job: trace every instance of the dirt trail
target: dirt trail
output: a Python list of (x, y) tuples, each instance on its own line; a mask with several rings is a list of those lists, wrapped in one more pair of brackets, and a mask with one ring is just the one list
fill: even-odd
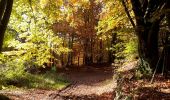
[(62, 76), (63, 76), (71, 82), (71, 84), (67, 87), (63, 89), (58, 91), (50, 90), (43, 90), (35, 89), (37, 90), (19, 91), (2, 91), (1, 94), (4, 94), (14, 100), (69, 100), (67, 99), (72, 100), (111, 100), (113, 99), (113, 95), (112, 94), (115, 87), (115, 83), (112, 77), (113, 75), (112, 68), (110, 67), (104, 67), (98, 68), (100, 67), (96, 67), (86, 66), (88, 67), (76, 68), (71, 68), (67, 70), (62, 70), (57, 73)]
[[(65, 88), (61, 90), (46, 90), (36, 89), (21, 91), (22, 90), (8, 91), (0, 91), (0, 95), (1, 94), (8, 96), (10, 99), (15, 100), (111, 100), (115, 97), (114, 90), (114, 89), (116, 85), (115, 79), (112, 78), (113, 74), (112, 69), (111, 67), (100, 67), (102, 68), (87, 66), (86, 67), (78, 68), (71, 68), (66, 70), (62, 70), (58, 72), (58, 75), (64, 76), (66, 78), (71, 82), (71, 84)], [(135, 100), (170, 100), (170, 79), (166, 79), (162, 76), (160, 75), (156, 75), (153, 84), (149, 83), (148, 79), (138, 80), (132, 79), (125, 81), (125, 84), (123, 85), (123, 89), (122, 91), (126, 94), (124, 95), (129, 95), (130, 93), (134, 93), (132, 98)], [(131, 78), (131, 73), (133, 76), (134, 72), (129, 71), (135, 67), (132, 66), (136, 65), (136, 61), (135, 63), (130, 63), (125, 66), (122, 67), (121, 70), (124, 69), (124, 75), (129, 79), (129, 75)], [(131, 91), (134, 90), (134, 92)]]
[(113, 91), (115, 87), (114, 83), (115, 83), (113, 79), (113, 73), (111, 67), (104, 67), (100, 68), (92, 67), (89, 66), (84, 68), (75, 70), (75, 69), (70, 70), (66, 71), (64, 72), (66, 72), (65, 76), (68, 80), (72, 82), (73, 84), (67, 88), (61, 91), (60, 94), (62, 96), (70, 96), (68, 95), (77, 96), (85, 96), (94, 95), (99, 96), (105, 93), (109, 93), (113, 92)]

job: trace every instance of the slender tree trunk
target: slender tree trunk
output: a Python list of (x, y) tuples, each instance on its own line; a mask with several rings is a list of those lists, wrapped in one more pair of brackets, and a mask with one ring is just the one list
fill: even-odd
[(80, 66), (80, 52), (78, 55), (78, 66)]
[(13, 4), (13, 0), (1, 0), (0, 3), (0, 38), (1, 36), (0, 41), (0, 52), (2, 49), (3, 41), (6, 28), (7, 28), (7, 24), (8, 24), (12, 9)]
[[(68, 48), (72, 50), (73, 48), (73, 43), (74, 35), (73, 34), (69, 34)], [(72, 51), (68, 53), (68, 59), (67, 66), (71, 66), (73, 63), (73, 52)]]
[(93, 56), (92, 58), (92, 53), (91, 40), (88, 38), (86, 38), (84, 45), (85, 49), (84, 47), (84, 63), (85, 65), (89, 65), (92, 64)]
[(103, 44), (102, 40), (100, 40), (99, 45), (99, 57), (97, 61), (97, 63), (102, 63), (103, 59)]
[[(61, 64), (63, 68), (64, 66), (64, 62), (65, 64), (64, 57), (64, 53), (62, 53), (61, 56)], [(65, 47), (65, 40), (66, 36), (63, 37), (63, 42), (62, 46)]]
[[(71, 46), (72, 51), (73, 49), (74, 38), (74, 34), (72, 33)], [(73, 65), (73, 52), (71, 52), (71, 65)]]
[[(69, 51), (68, 56), (67, 66), (70, 66), (71, 64), (71, 51), (70, 53)], [(69, 33), (69, 37), (67, 38), (69, 38), (68, 43), (68, 48), (71, 49), (71, 35)]]
[(109, 64), (114, 63), (115, 58), (116, 58), (115, 54), (116, 52), (117, 51), (113, 50), (115, 43), (116, 45), (117, 37), (117, 33), (113, 33), (112, 36), (111, 44), (109, 48), (111, 48), (111, 50), (109, 50), (109, 58), (108, 63), (111, 63)]
[(85, 39), (84, 48), (84, 64), (87, 65), (88, 65), (88, 39)]
[(90, 58), (89, 61), (90, 59), (90, 64), (94, 63), (93, 62), (93, 37), (91, 37), (90, 48)]

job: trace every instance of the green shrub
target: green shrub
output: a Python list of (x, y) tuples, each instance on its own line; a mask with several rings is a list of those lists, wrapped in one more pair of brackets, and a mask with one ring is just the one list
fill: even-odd
[(59, 89), (65, 87), (67, 84), (68, 86), (68, 81), (66, 81), (63, 77), (59, 77), (56, 73), (56, 69), (52, 69), (52, 70), (43, 74), (39, 74), (35, 75), (28, 73), (24, 71), (25, 69), (25, 62), (20, 59), (17, 59), (17, 55), (16, 57), (11, 57), (11, 58), (7, 56), (1, 55), (3, 59), (1, 59), (0, 68), (1, 72), (0, 73), (0, 89), (17, 88), (34, 88), (51, 89)]
[[(0, 81), (4, 82), (1, 84), (1, 87), (1, 89), (16, 88), (22, 88), (27, 89), (32, 88), (47, 89), (60, 89), (68, 85), (68, 81), (66, 80), (62, 77), (57, 76), (57, 74), (48, 72), (48, 73), (36, 75), (30, 74), (31, 73), (26, 73), (20, 76), (7, 78), (8, 77), (2, 78), (4, 79)], [(2, 87), (6, 87), (4, 88), (2, 88)]]
[(126, 44), (124, 52), (126, 56), (126, 59), (131, 60), (133, 60), (137, 58), (138, 54), (138, 49), (137, 51), (138, 47), (138, 46), (137, 42), (138, 44), (137, 39), (132, 39)]
[(152, 75), (152, 71), (149, 65), (146, 61), (140, 60), (142, 61), (139, 61), (138, 67), (135, 74), (136, 78), (139, 79), (145, 77), (150, 77)]

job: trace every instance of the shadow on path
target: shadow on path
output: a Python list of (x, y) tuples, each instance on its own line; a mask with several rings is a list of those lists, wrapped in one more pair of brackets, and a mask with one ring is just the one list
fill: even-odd
[(101, 95), (105, 93), (112, 93), (115, 87), (115, 83), (113, 79), (113, 72), (112, 67), (101, 67), (86, 66), (86, 67), (75, 68), (77, 67), (68, 68), (67, 70), (60, 70), (58, 73), (63, 76), (72, 83), (71, 85), (60, 92), (60, 96), (71, 96), (69, 95), (76, 96), (99, 95)]

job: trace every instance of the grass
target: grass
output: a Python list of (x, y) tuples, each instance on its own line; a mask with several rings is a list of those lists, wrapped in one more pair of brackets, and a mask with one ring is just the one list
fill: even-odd
[(15, 88), (28, 89), (36, 88), (39, 89), (61, 89), (68, 85), (70, 83), (62, 77), (57, 75), (55, 72), (46, 72), (45, 74), (41, 74), (35, 75), (28, 73), (26, 73), (20, 76), (14, 76), (9, 78), (3, 77), (1, 77), (0, 84), (0, 89), (17, 89)]

